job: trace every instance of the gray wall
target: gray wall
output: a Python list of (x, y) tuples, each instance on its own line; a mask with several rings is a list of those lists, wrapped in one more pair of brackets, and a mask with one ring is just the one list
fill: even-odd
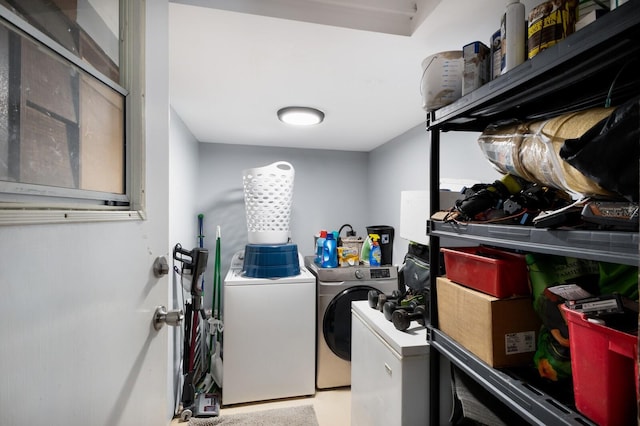
[[(169, 191), (171, 198), (169, 205), (169, 240), (171, 251), (178, 242), (189, 250), (197, 245), (197, 215), (196, 206), (197, 194), (193, 187), (198, 180), (198, 142), (190, 132), (176, 112), (171, 107), (170, 118), (170, 144)], [(169, 349), (168, 366), (169, 375), (167, 388), (173, 397), (168, 402), (169, 417), (173, 416), (176, 403), (181, 391), (181, 334), (178, 328), (172, 327), (167, 327)], [(169, 309), (184, 309), (184, 304), (181, 298), (181, 283), (179, 277), (173, 270), (174, 265), (180, 267), (179, 262), (174, 262), (170, 250), (167, 260), (171, 267), (168, 291)]]
[[(401, 264), (406, 253), (409, 241), (399, 237), (400, 221), (400, 191), (415, 190), (429, 190), (430, 136), (423, 125), (419, 125), (370, 152), (369, 157), (367, 194), (370, 212), (369, 220), (378, 225), (394, 226), (395, 234), (393, 256), (395, 264)], [(441, 134), (440, 176), (442, 181), (450, 178), (472, 180), (480, 182), (491, 182), (500, 176), (485, 158), (477, 145), (478, 133), (454, 132)]]
[[(212, 252), (215, 247), (216, 225), (221, 226), (221, 262), (224, 279), (233, 255), (248, 243), (243, 186), (243, 170), (268, 165), (277, 161), (286, 161), (292, 164), (295, 170), (293, 197), (290, 222), (291, 239), (303, 255), (313, 255), (314, 245), (313, 235), (321, 229), (337, 230), (345, 223), (351, 224), (359, 235), (364, 235), (370, 219), (366, 189), (368, 154), (359, 152), (242, 146), (222, 144), (199, 143), (199, 182), (193, 190), (197, 190), (196, 204), (198, 212), (205, 214), (205, 244)], [(210, 258), (208, 273), (213, 271), (213, 264)]]
[[(290, 224), (291, 238), (304, 256), (313, 254), (313, 235), (321, 229), (337, 230), (345, 223), (352, 225), (358, 236), (365, 236), (367, 225), (388, 225), (394, 227), (396, 236), (394, 243), (394, 264), (400, 264), (406, 252), (408, 241), (399, 237), (400, 192), (404, 190), (428, 190), (429, 136), (423, 125), (419, 125), (369, 153), (344, 151), (313, 150), (203, 143), (199, 143), (198, 160), (198, 181), (193, 190), (198, 192), (195, 198), (196, 211), (191, 218), (184, 219), (195, 224), (198, 212), (205, 215), (205, 245), (211, 252), (204, 294), (211, 294), (216, 226), (221, 226), (221, 268), (223, 281), (233, 255), (248, 243), (242, 176), (245, 169), (264, 166), (280, 160), (290, 162), (295, 170), (293, 203)], [(484, 158), (476, 144), (477, 133), (452, 133), (442, 135), (441, 150), (442, 157), (441, 176), (472, 179), (479, 181), (494, 180), (498, 175)]]

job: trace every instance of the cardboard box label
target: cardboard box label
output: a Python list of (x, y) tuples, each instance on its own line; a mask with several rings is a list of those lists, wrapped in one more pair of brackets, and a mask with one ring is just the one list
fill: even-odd
[(531, 352), (535, 351), (535, 331), (527, 331), (525, 332), (513, 333), (509, 333), (505, 334), (505, 351), (506, 355), (511, 355), (515, 354)]

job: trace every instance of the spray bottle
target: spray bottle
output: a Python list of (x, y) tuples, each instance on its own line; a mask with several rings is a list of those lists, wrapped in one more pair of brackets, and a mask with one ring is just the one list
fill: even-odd
[(361, 262), (365, 265), (369, 265), (370, 254), (372, 246), (373, 246), (372, 241), (370, 235), (365, 239), (365, 240), (362, 245), (360, 252), (360, 262)]
[(373, 267), (374, 266), (380, 266), (381, 260), (381, 251), (378, 240), (381, 237), (377, 234), (369, 234), (371, 241), (372, 246), (369, 255), (369, 265)]

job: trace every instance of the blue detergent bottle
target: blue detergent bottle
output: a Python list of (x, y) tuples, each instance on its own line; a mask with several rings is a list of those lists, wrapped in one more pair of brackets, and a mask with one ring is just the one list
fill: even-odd
[(321, 267), (326, 268), (334, 268), (338, 266), (337, 249), (337, 241), (334, 237), (333, 233), (327, 233), (323, 246), (322, 260)]

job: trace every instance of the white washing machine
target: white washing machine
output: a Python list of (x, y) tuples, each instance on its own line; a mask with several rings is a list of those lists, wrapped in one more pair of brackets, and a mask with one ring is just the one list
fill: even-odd
[(316, 342), (316, 388), (321, 389), (350, 386), (351, 382), (351, 330), (352, 326), (351, 301), (367, 300), (369, 291), (373, 289), (380, 293), (389, 294), (398, 289), (398, 274), (396, 266), (383, 266), (379, 267), (357, 266), (330, 268), (320, 268), (314, 262), (314, 256), (307, 256), (305, 260), (305, 265), (316, 278), (317, 291)]
[(315, 278), (304, 265), (302, 256), (299, 275), (274, 279), (245, 277), (242, 273), (244, 250), (235, 254), (224, 282), (223, 305), (223, 378), (222, 401), (223, 405), (310, 395), (315, 393), (314, 379), (315, 367), (315, 303), (316, 297)]

